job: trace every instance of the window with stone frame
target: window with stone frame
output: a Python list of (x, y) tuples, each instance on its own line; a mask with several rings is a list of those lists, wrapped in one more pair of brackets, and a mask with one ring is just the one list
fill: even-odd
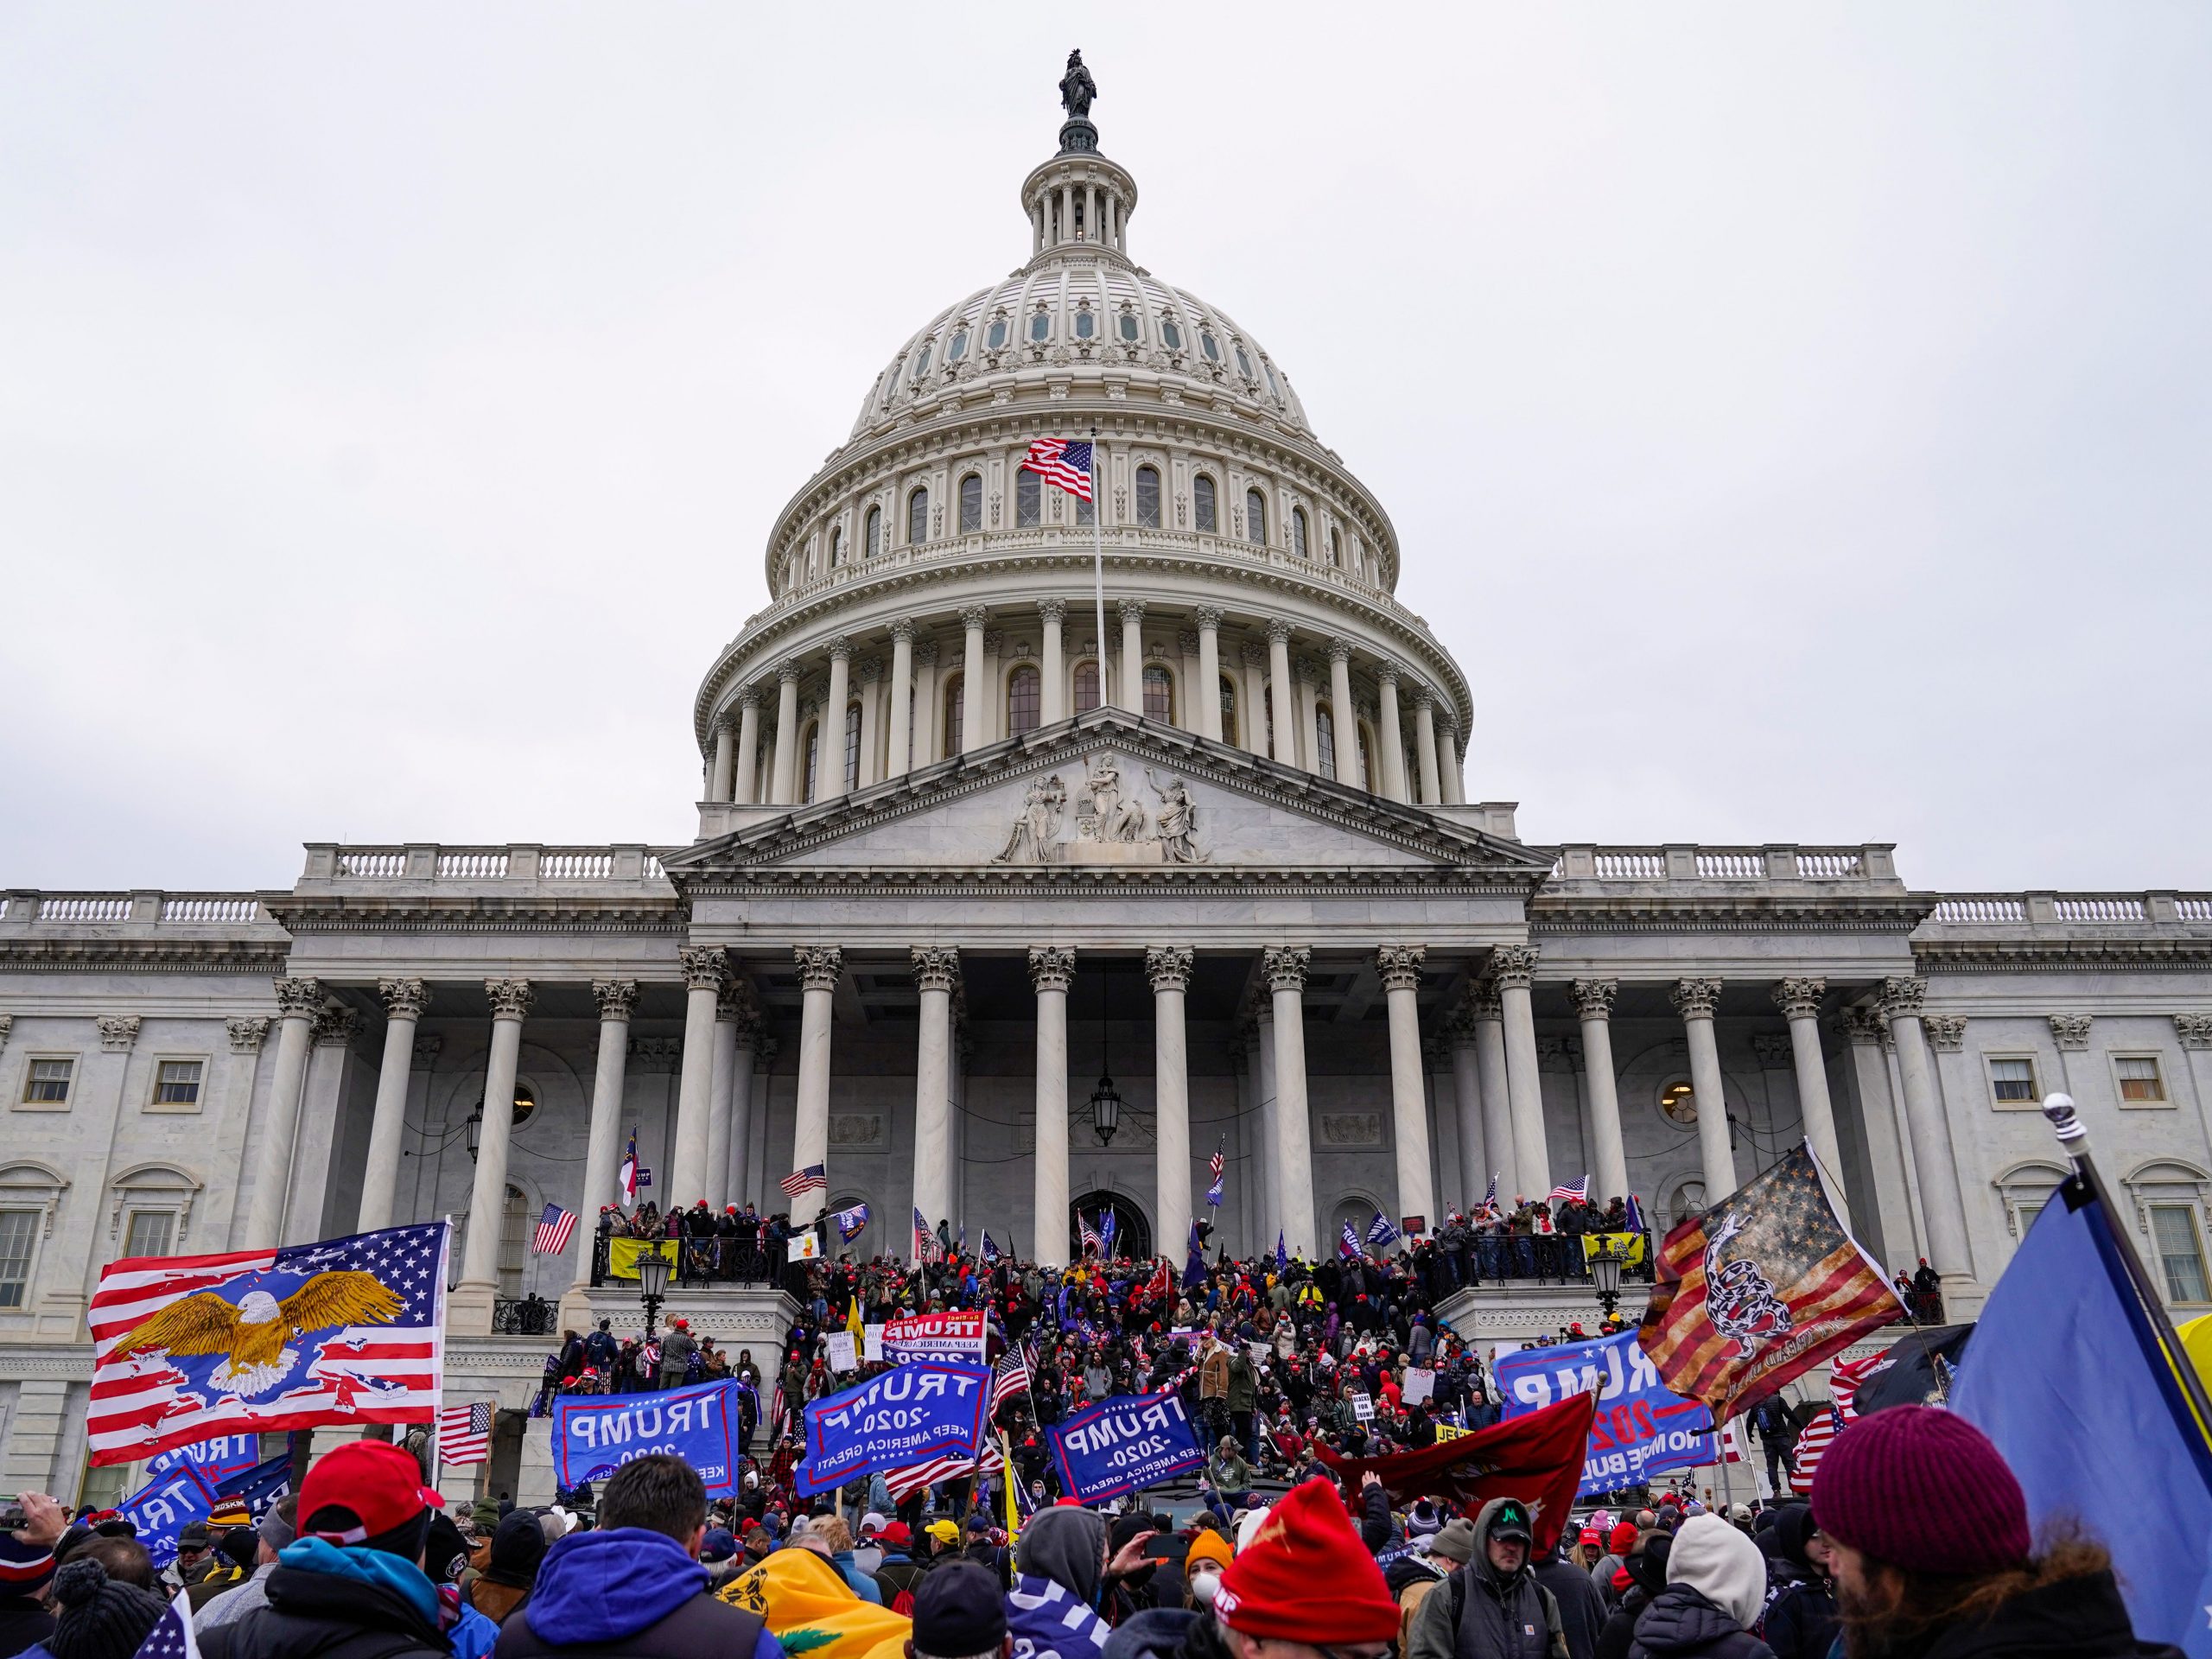
[(1163, 724), (1173, 724), (1173, 691), (1172, 676), (1165, 665), (1157, 663), (1146, 664), (1142, 672), (1143, 717)]
[(946, 357), (947, 365), (959, 362), (965, 357), (969, 337), (966, 328), (963, 327), (953, 334), (948, 344)]
[(962, 674), (956, 673), (948, 677), (943, 695), (944, 721), (946, 757), (957, 756), (964, 747), (964, 696)]
[(830, 563), (833, 569), (842, 565), (845, 561), (845, 546), (842, 526), (832, 527), (830, 534)]
[(1252, 543), (1263, 545), (1267, 543), (1266, 512), (1264, 498), (1257, 488), (1248, 489), (1245, 499), (1246, 518), (1246, 539)]
[(162, 1059), (156, 1064), (152, 1103), (158, 1106), (191, 1106), (199, 1103), (205, 1065), (200, 1059)]
[(1371, 793), (1380, 793), (1379, 782), (1376, 776), (1370, 750), (1369, 732), (1364, 721), (1356, 723), (1357, 760), (1360, 771), (1360, 786)]
[(2190, 1205), (2158, 1203), (2147, 1205), (2151, 1231), (2169, 1301), (2177, 1304), (2202, 1304), (2212, 1300), (2196, 1207)]
[(1329, 550), (1329, 563), (1332, 568), (1343, 568), (1342, 542), (1340, 533), (1332, 526), (1329, 532), (1328, 543)]
[(1037, 474), (1025, 470), (1018, 473), (1016, 488), (1016, 524), (1018, 528), (1038, 527), (1041, 523), (1041, 480)]
[(69, 1100), (73, 1080), (74, 1057), (31, 1057), (27, 1063), (22, 1101), (27, 1104), (49, 1106), (67, 1105)]
[(528, 1244), (535, 1228), (527, 1197), (520, 1189), (512, 1186), (506, 1188), (502, 1212), (499, 1260), (499, 1295), (505, 1300), (518, 1300), (522, 1297)]
[(0, 1311), (24, 1307), (42, 1212), (35, 1209), (0, 1209)]
[(865, 521), (864, 556), (872, 560), (881, 552), (881, 513), (880, 509), (872, 507), (868, 510)]
[(1101, 706), (1099, 663), (1094, 658), (1076, 664), (1073, 672), (1073, 700), (1074, 712), (1079, 715)]
[(801, 799), (804, 804), (815, 801), (819, 754), (820, 723), (815, 721), (806, 727), (804, 747), (804, 762)]
[(1069, 499), (1073, 502), (1074, 523), (1080, 527), (1091, 527), (1096, 521), (1096, 500), (1071, 496)]
[(1993, 1107), (2001, 1109), (2038, 1109), (2041, 1097), (2037, 1077), (2035, 1058), (2029, 1054), (1984, 1054)]
[(1195, 529), (1201, 533), (1217, 533), (1217, 495), (1214, 480), (1207, 474), (1200, 474), (1194, 476), (1192, 488)]
[(847, 707), (844, 726), (843, 768), (844, 786), (848, 793), (858, 788), (859, 782), (862, 709), (857, 702)]
[(1302, 559), (1309, 557), (1308, 524), (1306, 514), (1302, 507), (1293, 507), (1291, 517), (1293, 550), (1295, 556)]
[(2158, 1056), (2147, 1054), (2119, 1054), (2112, 1057), (2119, 1098), (2123, 1106), (2170, 1104)]
[(971, 473), (963, 476), (959, 486), (959, 529), (963, 533), (978, 531), (982, 529), (982, 483), (980, 475)]
[(1220, 677), (1218, 691), (1223, 741), (1231, 744), (1240, 744), (1237, 713), (1237, 694), (1234, 681), (1226, 675)]
[(909, 545), (919, 545), (929, 540), (929, 495), (926, 488), (917, 488), (909, 494), (907, 517), (907, 541)]
[(1020, 736), (1037, 728), (1041, 722), (1041, 675), (1037, 668), (1024, 664), (1015, 668), (1008, 677), (1007, 695), (1007, 728), (1010, 735)]
[(1329, 704), (1323, 702), (1316, 706), (1316, 769), (1321, 777), (1333, 780), (1338, 777), (1334, 746), (1335, 721), (1333, 713)]
[(176, 1217), (173, 1211), (143, 1209), (131, 1211), (127, 1217), (123, 1252), (125, 1257), (161, 1256), (171, 1254), (175, 1235)]
[(1157, 529), (1160, 527), (1160, 478), (1156, 468), (1146, 464), (1136, 468), (1135, 488), (1136, 523), (1140, 528)]

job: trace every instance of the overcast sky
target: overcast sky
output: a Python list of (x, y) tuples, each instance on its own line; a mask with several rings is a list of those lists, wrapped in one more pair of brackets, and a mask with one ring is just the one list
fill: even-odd
[(699, 771), (688, 714), (700, 674), (765, 598), (761, 550), (772, 517), (844, 435), (874, 374), (913, 327), (1027, 257), (1019, 181), (1054, 148), (1062, 58), (1080, 43), (1099, 83), (1102, 147), (1139, 180), (1133, 255), (1232, 313), (1291, 374), (1319, 432), (1381, 497), (1403, 543), (1402, 598), (1427, 618), (1476, 687), (1470, 794), (1517, 801), (1531, 840), (1896, 842), (1909, 881), (1952, 888), (2211, 887), (2212, 621), (2212, 8), (2194, 4), (1089, 8), (1043, 29), (1020, 7), (17, 4), (0, 11), (0, 887), (227, 888), (289, 885), (302, 842), (688, 840)]

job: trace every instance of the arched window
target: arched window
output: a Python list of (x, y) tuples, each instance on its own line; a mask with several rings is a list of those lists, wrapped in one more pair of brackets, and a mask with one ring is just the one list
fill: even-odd
[(1361, 774), (1360, 785), (1370, 793), (1380, 793), (1370, 753), (1368, 728), (1363, 722), (1356, 723), (1356, 733), (1358, 763)]
[(1087, 308), (1079, 308), (1074, 318), (1074, 331), (1077, 338), (1088, 340), (1093, 337), (1095, 330), (1095, 316)]
[(1033, 315), (1030, 325), (1030, 337), (1033, 341), (1040, 343), (1048, 340), (1051, 334), (1051, 317), (1047, 311), (1040, 309)]
[(844, 563), (845, 553), (842, 526), (832, 528), (830, 541), (830, 563), (833, 568)]
[(866, 558), (873, 560), (881, 550), (881, 513), (880, 509), (871, 507), (867, 513), (865, 522), (864, 552)]
[(816, 721), (807, 725), (804, 744), (804, 776), (801, 794), (802, 803), (812, 803), (816, 798), (820, 732), (820, 723)]
[(1096, 659), (1089, 659), (1077, 664), (1073, 672), (1074, 710), (1078, 715), (1098, 707), (1100, 703), (1099, 665)]
[(1017, 475), (1017, 527), (1036, 527), (1041, 523), (1041, 480), (1036, 473), (1023, 471)]
[(948, 364), (959, 362), (964, 358), (968, 341), (968, 334), (964, 327), (954, 333), (949, 342), (946, 357)]
[(1334, 780), (1338, 776), (1334, 747), (1334, 720), (1331, 706), (1324, 702), (1316, 707), (1316, 769), (1321, 777)]
[(1227, 676), (1220, 677), (1218, 691), (1223, 741), (1237, 745), (1240, 741), (1237, 720), (1237, 697), (1234, 681)]
[(909, 545), (918, 545), (927, 541), (929, 523), (929, 499), (926, 488), (917, 488), (910, 493), (907, 515), (907, 540)]
[(1294, 507), (1292, 512), (1293, 550), (1299, 558), (1309, 557), (1308, 532), (1308, 523), (1306, 515), (1303, 508)]
[(979, 474), (969, 474), (962, 479), (959, 488), (959, 529), (963, 533), (981, 531), (982, 482)]
[(1145, 718), (1164, 724), (1173, 724), (1173, 702), (1172, 677), (1164, 664), (1153, 664), (1145, 665), (1142, 674), (1142, 691)]
[(931, 359), (931, 347), (925, 344), (915, 356), (912, 374), (914, 382), (918, 383), (922, 380), (928, 368)]
[(1135, 474), (1135, 506), (1137, 524), (1141, 528), (1157, 529), (1160, 527), (1160, 474), (1152, 466), (1140, 466)]
[(1027, 665), (1017, 666), (1008, 679), (1007, 698), (1007, 726), (1009, 735), (1019, 736), (1035, 729), (1041, 722), (1041, 677), (1038, 669)]
[(946, 680), (943, 699), (945, 740), (944, 753), (946, 758), (957, 756), (963, 751), (964, 730), (964, 698), (962, 676), (955, 673)]
[(1343, 568), (1342, 542), (1339, 532), (1332, 526), (1329, 532), (1329, 563), (1332, 568)]
[(1193, 482), (1193, 501), (1197, 531), (1206, 533), (1216, 533), (1217, 529), (1215, 483), (1211, 477), (1202, 474), (1195, 477)]
[(1267, 542), (1265, 502), (1261, 492), (1256, 488), (1248, 489), (1246, 499), (1246, 535), (1249, 542), (1264, 545)]
[(849, 792), (858, 788), (859, 782), (862, 710), (858, 702), (848, 705), (844, 726), (843, 772), (845, 790)]
[(1163, 317), (1160, 323), (1161, 336), (1163, 343), (1168, 350), (1179, 353), (1183, 348), (1183, 341), (1179, 327), (1173, 319)]

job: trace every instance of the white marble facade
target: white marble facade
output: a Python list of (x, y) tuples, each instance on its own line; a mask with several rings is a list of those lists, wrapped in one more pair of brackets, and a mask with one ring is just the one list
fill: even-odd
[[(1135, 184), (1075, 122), (1021, 190), (1032, 255), (1020, 270), (932, 317), (878, 378), (848, 440), (791, 501), (767, 537), (768, 604), (715, 657), (690, 713), (701, 760), (698, 839), (684, 848), (310, 844), (298, 880), (259, 893), (6, 892), (0, 922), (0, 1488), (78, 1486), (88, 1361), (82, 1313), (100, 1266), (132, 1249), (208, 1252), (447, 1214), (466, 1223), (453, 1304), (454, 1388), (524, 1403), (543, 1343), (487, 1335), (499, 1299), (575, 1294), (582, 1255), (528, 1256), (527, 1229), (548, 1200), (594, 1213), (633, 1130), (659, 1198), (780, 1205), (779, 1176), (820, 1159), (835, 1205), (866, 1199), (880, 1218), (862, 1244), (896, 1249), (914, 1205), (1026, 1252), (1065, 1255), (1070, 1202), (1108, 1192), (1176, 1251), (1222, 1149), (1230, 1246), (1323, 1245), (1344, 1215), (1428, 1215), (1589, 1173), (1598, 1195), (1633, 1189), (1661, 1224), (1808, 1135), (1839, 1178), (1857, 1232), (1891, 1267), (1928, 1255), (1970, 1312), (2062, 1172), (2035, 1103), (2054, 1088), (2072, 1093), (2177, 1306), (2208, 1302), (2203, 1242), (2212, 1166), (2212, 894), (1934, 893), (1908, 885), (1889, 847), (1527, 845), (1510, 804), (1468, 802), (1462, 777), (1481, 768), (1476, 688), (1394, 589), (1402, 552), (1383, 507), (1316, 436), (1281, 365), (1224, 314), (1129, 261)], [(1097, 434), (1097, 519), (1017, 469), (1033, 438)], [(700, 1317), (738, 1340), (772, 1340), (773, 1308), (704, 1300)], [(1110, 1143), (1095, 1130), (1088, 1096), (1108, 1069), (1126, 1103)], [(1553, 1297), (1497, 1291), (1497, 1320), (1554, 1319)], [(471, 1116), (512, 1090), (512, 1123)]]

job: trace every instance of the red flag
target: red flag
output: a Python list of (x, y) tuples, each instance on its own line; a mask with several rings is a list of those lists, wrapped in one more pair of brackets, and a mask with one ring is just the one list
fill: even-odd
[(1472, 1513), (1492, 1497), (1514, 1497), (1529, 1504), (1534, 1522), (1535, 1559), (1551, 1551), (1568, 1518), (1580, 1484), (1597, 1403), (1595, 1394), (1580, 1394), (1522, 1417), (1439, 1441), (1431, 1448), (1369, 1459), (1346, 1459), (1324, 1445), (1317, 1447), (1319, 1457), (1338, 1472), (1347, 1491), (1356, 1495), (1365, 1473), (1375, 1472), (1395, 1502), (1424, 1496), (1456, 1501)]
[(1748, 1185), (1669, 1231), (1659, 1252), (1655, 1287), (1639, 1329), (1638, 1342), (1669, 1389), (1707, 1405), (1718, 1426), (1899, 1314), (1900, 1304), (1877, 1265), (1845, 1231), (1827, 1196), (1808, 1150), (1802, 1144)]

